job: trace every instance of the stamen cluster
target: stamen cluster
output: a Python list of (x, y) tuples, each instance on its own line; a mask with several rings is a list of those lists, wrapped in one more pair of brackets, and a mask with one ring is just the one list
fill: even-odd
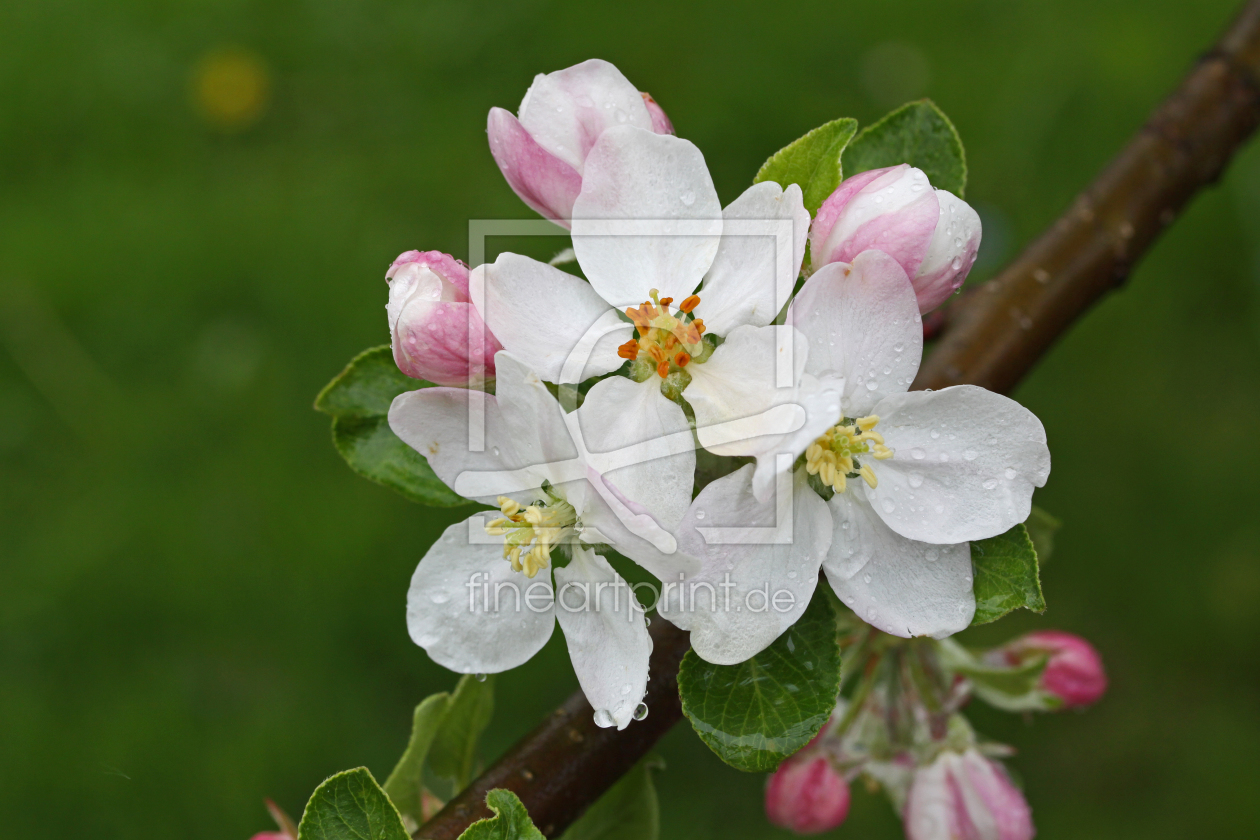
[(523, 573), (531, 579), (542, 569), (549, 566), (551, 551), (576, 524), (577, 519), (574, 507), (562, 499), (548, 494), (550, 498), (524, 508), (513, 499), (501, 496), (498, 500), (503, 517), (491, 521), (484, 527), (489, 535), (504, 535), (504, 558), (510, 560), (513, 570)]
[(807, 472), (820, 478), (824, 485), (829, 486), (836, 492), (844, 492), (847, 486), (847, 479), (861, 477), (873, 490), (878, 484), (877, 477), (869, 464), (863, 465), (857, 460), (857, 456), (867, 454), (878, 460), (883, 460), (893, 457), (894, 451), (885, 445), (883, 436), (874, 430), (880, 418), (875, 415), (855, 419), (843, 418), (840, 423), (830, 428), (810, 445), (805, 454)]
[(705, 329), (704, 320), (690, 316), (700, 301), (699, 295), (691, 295), (682, 301), (676, 314), (671, 314), (669, 308), (673, 301), (671, 297), (659, 298), (659, 290), (651, 289), (650, 299), (638, 307), (627, 308), (625, 312), (634, 324), (638, 337), (627, 342), (619, 347), (618, 354), (623, 358), (643, 364), (647, 371), (653, 371), (663, 380), (672, 373), (681, 371), (691, 362), (704, 362), (712, 352), (713, 346), (701, 339)]

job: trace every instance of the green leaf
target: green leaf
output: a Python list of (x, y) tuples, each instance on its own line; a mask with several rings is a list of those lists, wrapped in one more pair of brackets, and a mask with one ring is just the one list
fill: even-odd
[(850, 118), (843, 118), (826, 123), (812, 130), (776, 153), (763, 164), (754, 179), (754, 183), (771, 180), (785, 187), (794, 183), (801, 187), (806, 208), (812, 215), (841, 182), (843, 174), (841, 163), (842, 154), (856, 132), (857, 121)]
[(930, 100), (926, 99), (904, 105), (863, 130), (848, 146), (843, 153), (843, 168), (848, 177), (864, 171), (907, 163), (922, 170), (934, 187), (948, 190), (961, 198), (965, 191), (967, 170), (962, 142), (954, 126), (941, 110)]
[(487, 793), (486, 804), (497, 816), (478, 821), (469, 826), (460, 836), (459, 840), (544, 840), (544, 835), (535, 827), (522, 803), (514, 793), (505, 789), (493, 789)]
[(729, 765), (751, 772), (768, 772), (808, 742), (821, 729), (835, 707), (841, 672), (841, 657), (834, 610), (828, 598), (817, 593), (801, 619), (761, 653), (738, 665), (725, 666), (708, 663), (691, 650), (684, 657), (678, 676), (682, 708), (703, 741)]
[(412, 733), (407, 747), (384, 785), (384, 789), (401, 813), (412, 818), (418, 824), (423, 824), (422, 797), (426, 784), (426, 763), (431, 776), (445, 778), (450, 784), (452, 795), (467, 787), (475, 767), (477, 744), (493, 713), (493, 677), (480, 681), (471, 675), (463, 675), (453, 694), (444, 692), (429, 696), (415, 708)]
[(411, 840), (397, 810), (366, 768), (358, 768), (339, 773), (326, 780), (312, 794), (299, 825), (298, 840)]
[(388, 345), (362, 352), (320, 392), (314, 405), (317, 409), (333, 417), (332, 427), (334, 446), (354, 471), (373, 481), (397, 491), (412, 501), (434, 506), (453, 506), (469, 503), (448, 488), (435, 475), (424, 457), (401, 441), (388, 426), (387, 415), (392, 400), (401, 393), (427, 387), (432, 387), (432, 383), (412, 379), (399, 372)]
[(972, 625), (992, 622), (1018, 608), (1026, 608), (1039, 613), (1044, 611), (1046, 606), (1039, 579), (1037, 555), (1025, 526), (1021, 523), (1002, 535), (970, 543), (974, 575), (974, 593), (977, 606)]
[(401, 813), (410, 817), (418, 824), (423, 824), (422, 795), (424, 787), (424, 766), (431, 745), (446, 715), (451, 695), (443, 692), (428, 697), (416, 707), (413, 717), (412, 733), (407, 747), (397, 764), (384, 784), (384, 790)]
[(434, 774), (452, 780), (456, 790), (462, 790), (472, 779), (476, 763), (476, 750), (480, 736), (490, 721), (494, 708), (493, 677), (488, 676), (479, 681), (473, 675), (465, 675), (460, 680), (449, 702), (447, 713), (430, 747), (428, 761)]
[(1055, 534), (1062, 527), (1062, 522), (1044, 510), (1034, 505), (1031, 509), (1030, 515), (1024, 523), (1034, 546), (1039, 563), (1043, 564), (1050, 558), (1053, 551)]
[(659, 758), (649, 757), (639, 763), (602, 796), (561, 836), (561, 840), (658, 840), (660, 825), (659, 806), (651, 771), (663, 769), (663, 763)]

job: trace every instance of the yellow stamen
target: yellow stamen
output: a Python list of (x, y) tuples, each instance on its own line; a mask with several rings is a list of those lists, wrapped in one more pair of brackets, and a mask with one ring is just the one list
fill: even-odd
[(847, 487), (847, 479), (861, 477), (872, 489), (877, 485), (878, 479), (870, 465), (859, 462), (858, 457), (868, 455), (877, 460), (885, 460), (894, 457), (894, 451), (886, 446), (882, 434), (874, 430), (880, 418), (873, 415), (855, 420), (842, 421), (828, 430), (811, 444), (805, 452), (805, 466), (808, 474), (818, 476), (822, 483), (837, 492), (844, 492)]
[(576, 512), (570, 504), (547, 491), (548, 501), (541, 501), (523, 509), (519, 503), (509, 497), (499, 497), (500, 510), (505, 515), (484, 525), (488, 535), (504, 536), (503, 555), (514, 571), (522, 572), (531, 578), (549, 565), (551, 551), (577, 523)]

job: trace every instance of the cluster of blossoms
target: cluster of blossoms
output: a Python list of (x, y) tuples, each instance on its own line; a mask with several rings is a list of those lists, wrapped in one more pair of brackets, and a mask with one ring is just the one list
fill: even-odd
[(1030, 840), (1034, 835), (1030, 807), (998, 759), (1012, 752), (1006, 745), (980, 741), (959, 712), (974, 693), (1006, 709), (1043, 710), (1082, 708), (1100, 699), (1108, 684), (1099, 655), (1085, 639), (1055, 630), (1026, 635), (979, 655), (979, 661), (992, 668), (1023, 665), (1034, 657), (1045, 664), (1034, 687), (1022, 697), (997, 697), (959, 671), (969, 658), (957, 645), (928, 642), (905, 647), (882, 647), (878, 638), (870, 636), (856, 643), (852, 657), (869, 675), (849, 700), (841, 700), (832, 718), (809, 744), (781, 765), (767, 784), (765, 806), (770, 821), (803, 835), (831, 831), (846, 819), (850, 802), (849, 782), (859, 777), (883, 789), (904, 819), (908, 840)]
[[(473, 270), (444, 253), (408, 251), (390, 265), (388, 316), (395, 361), (404, 374), (436, 384), (397, 397), (389, 413), (390, 426), (457, 494), (500, 509), (450, 526), (420, 562), (408, 593), (410, 635), (437, 662), (460, 673), (496, 673), (524, 663), (546, 643), (558, 621), (598, 724), (622, 728), (643, 715), (651, 643), (643, 608), (607, 557), (621, 554), (663, 582), (657, 613), (687, 631), (696, 654), (715, 664), (739, 663), (765, 649), (805, 612), (821, 575), (875, 638), (945, 638), (969, 626), (975, 611), (969, 542), (999, 535), (1028, 518), (1033, 490), (1047, 481), (1051, 462), (1042, 425), (1029, 411), (1003, 396), (966, 384), (934, 392), (910, 391), (923, 351), (922, 316), (961, 286), (976, 256), (982, 230), (975, 210), (907, 164), (863, 172), (844, 180), (811, 218), (798, 186), (759, 182), (722, 208), (700, 149), (677, 135), (661, 107), (606, 62), (590, 61), (534, 80), (515, 115), (496, 107), (488, 118), (489, 149), (513, 190), (533, 209), (570, 231), (580, 276), (511, 252)], [(775, 776), (767, 802), (773, 820), (804, 830), (839, 822), (847, 808), (850, 739), (879, 714), (873, 692), (839, 736), (831, 730)], [(926, 781), (997, 773), (973, 747), (928, 756), (921, 744), (880, 764), (912, 762), (908, 812), (937, 806)], [(708, 482), (697, 478), (698, 448), (731, 467)], [(774, 609), (744, 609), (749, 592), (774, 592)]]

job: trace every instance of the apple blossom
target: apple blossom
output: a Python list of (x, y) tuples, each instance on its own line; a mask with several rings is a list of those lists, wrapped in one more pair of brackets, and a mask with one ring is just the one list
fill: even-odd
[[(849, 263), (829, 263), (808, 279), (790, 306), (787, 321), (809, 340), (804, 375), (842, 384), (836, 405), (805, 405), (808, 429), (816, 428), (822, 411), (825, 429), (814, 441), (779, 440), (770, 454), (778, 464), (795, 464), (791, 474), (746, 467), (703, 488), (680, 525), (678, 540), (703, 562), (696, 579), (715, 587), (728, 573), (737, 592), (763, 586), (792, 593), (793, 607), (756, 617), (713, 610), (706, 592), (686, 605), (679, 597), (663, 602), (661, 614), (692, 633), (692, 646), (705, 660), (727, 665), (757, 654), (800, 616), (812, 595), (820, 566), (836, 594), (866, 622), (892, 635), (944, 637), (968, 627), (975, 610), (969, 541), (999, 535), (1028, 518), (1034, 488), (1044, 485), (1051, 466), (1044, 428), (1033, 414), (1008, 398), (968, 384), (931, 392), (908, 392), (922, 356), (921, 319), (910, 280), (892, 256), (870, 249)], [(724, 544), (703, 539), (703, 529), (769, 524), (790, 529), (789, 546), (773, 531), (764, 539), (773, 545)], [(787, 488), (792, 488), (789, 517), (782, 514)], [(819, 484), (823, 497), (809, 487), (806, 476)]]
[(917, 770), (909, 792), (904, 819), (908, 840), (1031, 840), (1035, 833), (1028, 804), (1021, 793), (1010, 780), (1001, 764), (985, 757), (973, 748), (961, 753), (949, 751), (940, 754), (934, 762)]
[(1077, 635), (1055, 630), (1047, 630), (1030, 633), (1010, 641), (991, 652), (991, 656), (1003, 664), (1015, 665), (1032, 656), (1047, 655), (1048, 660), (1038, 688), (1062, 701), (1062, 708), (1072, 708), (1090, 705), (1102, 697), (1107, 687), (1107, 679), (1099, 653), (1089, 642)]
[(442, 385), (478, 387), (494, 377), (494, 355), (501, 347), (468, 300), (469, 271), (464, 264), (450, 256), (437, 251), (423, 252), (413, 250), (403, 253), (389, 267), (386, 276), (389, 287), (387, 314), (395, 363), (405, 375)]
[(569, 228), (573, 205), (581, 189), (587, 155), (606, 128), (619, 125), (634, 126), (661, 134), (673, 134), (673, 126), (663, 110), (647, 93), (640, 93), (610, 62), (594, 59), (553, 73), (537, 75), (521, 103), (518, 117), (501, 108), (491, 108), (487, 128), (492, 155), (513, 190), (531, 208), (558, 224)]
[(880, 249), (894, 258), (912, 280), (921, 314), (936, 308), (962, 285), (977, 255), (981, 239), (981, 218), (966, 202), (946, 190), (932, 188), (924, 172), (907, 164), (863, 172), (844, 180), (818, 210), (810, 234), (812, 266), (816, 268), (835, 262), (850, 262), (865, 249)]
[(847, 817), (851, 796), (845, 779), (832, 765), (827, 756), (806, 749), (782, 763), (770, 778), (765, 792), (765, 810), (771, 823), (804, 835), (821, 833), (838, 827)]
[[(544, 645), (559, 620), (581, 686), (597, 712), (596, 723), (626, 727), (645, 693), (651, 643), (641, 611), (622, 578), (589, 545), (607, 544), (663, 579), (693, 572), (696, 561), (677, 551), (669, 533), (687, 509), (695, 466), (685, 417), (673, 403), (639, 439), (622, 438), (625, 426), (618, 421), (633, 383), (617, 377), (595, 384), (582, 406), (568, 418), (538, 376), (508, 351), (496, 355), (497, 382), (494, 396), (457, 388), (428, 388), (399, 395), (390, 407), (389, 422), (396, 435), (427, 458), (435, 473), (457, 492), (477, 501), (497, 504), (502, 515), (483, 525), (482, 512), (448, 528), (418, 564), (408, 595), (407, 621), (411, 637), (439, 664), (461, 673), (496, 673), (521, 665)], [(611, 467), (585, 449), (588, 444), (612, 451), (626, 444), (641, 444), (636, 457)], [(552, 551), (559, 545), (568, 545), (571, 562), (553, 573), (560, 591), (553, 593), (548, 572), (538, 581), (530, 580), (553, 565)], [(476, 401), (482, 401), (486, 452), (469, 447), (470, 423), (477, 421)], [(574, 415), (597, 433), (575, 441), (568, 425)], [(670, 448), (681, 433), (689, 446)]]
[[(479, 310), (498, 341), (550, 382), (571, 383), (612, 372), (630, 360), (629, 373), (645, 394), (634, 401), (653, 414), (668, 398), (686, 400), (694, 411), (700, 444), (718, 454), (757, 457), (764, 473), (768, 449), (786, 439), (803, 446), (831, 425), (824, 411), (809, 413), (802, 404), (837, 405), (837, 391), (803, 376), (807, 347), (797, 331), (771, 324), (789, 297), (803, 258), (808, 222), (800, 188), (765, 182), (753, 186), (722, 210), (701, 152), (689, 141), (621, 125), (605, 130), (587, 156), (583, 186), (574, 206), (573, 237), (576, 257), (589, 283), (538, 261), (510, 253), (474, 270), (469, 282)], [(711, 336), (725, 339), (719, 347)]]

